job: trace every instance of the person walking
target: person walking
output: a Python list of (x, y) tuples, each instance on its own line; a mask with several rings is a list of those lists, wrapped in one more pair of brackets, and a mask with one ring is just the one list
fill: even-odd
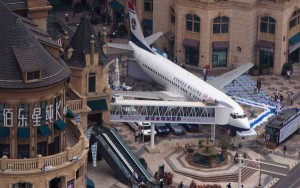
[(290, 79), (291, 71), (289, 70), (287, 70), (286, 75), (287, 75), (287, 79)]
[(283, 149), (284, 159), (286, 154), (287, 149), (286, 145), (283, 146)]
[(179, 185), (179, 188), (183, 188), (183, 183), (182, 181)]
[(207, 79), (207, 71), (205, 67), (203, 67), (203, 80), (206, 81)]
[(69, 16), (67, 12), (65, 15), (65, 21), (68, 22), (69, 20), (68, 16)]
[(227, 188), (231, 188), (231, 184), (230, 182), (227, 186)]
[(135, 133), (135, 142), (137, 142), (139, 137), (139, 130), (136, 130)]

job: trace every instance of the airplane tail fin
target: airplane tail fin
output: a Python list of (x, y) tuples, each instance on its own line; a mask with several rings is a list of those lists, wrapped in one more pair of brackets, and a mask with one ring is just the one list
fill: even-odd
[(134, 4), (130, 1), (128, 2), (129, 12), (130, 25), (132, 36), (132, 42), (141, 48), (148, 51), (149, 52), (154, 53), (151, 48), (147, 43), (144, 36), (142, 31), (141, 26), (136, 13)]

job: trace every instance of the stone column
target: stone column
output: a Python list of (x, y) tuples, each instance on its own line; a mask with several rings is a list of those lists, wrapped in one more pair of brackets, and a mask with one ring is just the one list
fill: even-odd
[(90, 54), (90, 65), (93, 65), (94, 63), (94, 45), (95, 43), (94, 39), (94, 35), (91, 35), (90, 46), (90, 51), (91, 49)]

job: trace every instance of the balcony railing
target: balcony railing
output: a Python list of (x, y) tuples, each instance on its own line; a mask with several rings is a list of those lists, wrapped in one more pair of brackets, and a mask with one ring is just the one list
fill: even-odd
[(67, 101), (66, 101), (68, 108), (72, 110), (73, 112), (77, 114), (86, 109), (86, 103), (87, 105), (86, 98), (86, 97), (80, 95), (76, 90), (71, 87), (70, 86), (67, 95)]
[(87, 139), (84, 135), (82, 131), (79, 132), (81, 132), (81, 136), (79, 137), (79, 141), (72, 147), (67, 147), (66, 150), (60, 153), (53, 155), (42, 157), (44, 156), (40, 155), (39, 154), (37, 158), (23, 159), (8, 159), (7, 156), (3, 156), (0, 160), (0, 166), (2, 171), (6, 173), (10, 173), (24, 171), (39, 171), (43, 168), (46, 167), (59, 168), (59, 166), (64, 164), (67, 163), (71, 163), (75, 159), (79, 160), (83, 158), (87, 153), (89, 145), (89, 143)]

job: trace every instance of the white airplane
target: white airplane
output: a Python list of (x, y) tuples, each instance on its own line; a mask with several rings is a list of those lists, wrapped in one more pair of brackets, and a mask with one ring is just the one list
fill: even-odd
[[(206, 82), (160, 55), (153, 51), (150, 46), (156, 40), (164, 33), (160, 32), (156, 33), (146, 38), (144, 38), (136, 13), (133, 3), (128, 2), (129, 10), (131, 33), (132, 31), (132, 41), (129, 41), (129, 44), (106, 43), (109, 47), (129, 50), (133, 51), (133, 54), (138, 64), (143, 71), (155, 81), (165, 87), (169, 93), (174, 93), (174, 96), (178, 96), (182, 97), (186, 100), (198, 101), (215, 102), (228, 107), (232, 110), (229, 117), (229, 125), (234, 127), (235, 130), (250, 130), (250, 124), (244, 112), (244, 111), (238, 103), (221, 91), (223, 87), (235, 79), (253, 66), (253, 63), (248, 63), (220, 76), (213, 80)], [(149, 92), (143, 97), (143, 92), (132, 92), (127, 96), (134, 96), (140, 98), (151, 98)], [(153, 100), (158, 98), (153, 96)]]

